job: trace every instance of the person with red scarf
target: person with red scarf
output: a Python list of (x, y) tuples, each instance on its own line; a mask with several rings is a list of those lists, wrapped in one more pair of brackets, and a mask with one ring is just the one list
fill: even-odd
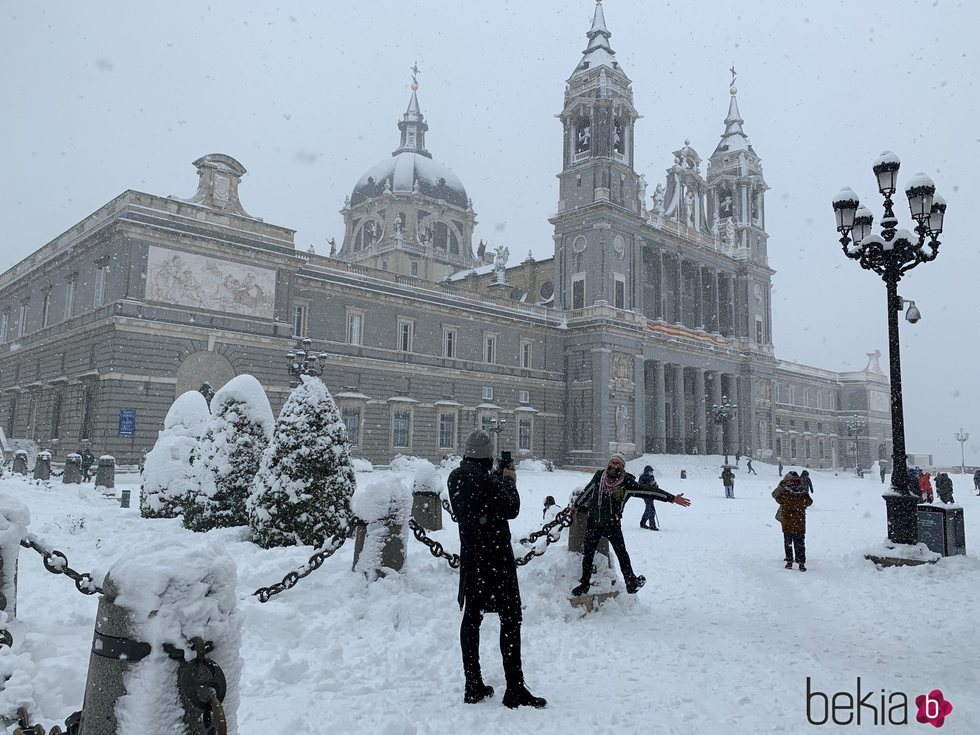
[(635, 574), (626, 548), (621, 526), (622, 511), (626, 500), (631, 496), (648, 497), (686, 507), (692, 503), (681, 494), (674, 495), (656, 485), (641, 487), (633, 475), (625, 471), (625, 456), (616, 452), (609, 459), (606, 470), (598, 470), (572, 506), (573, 512), (586, 511), (587, 517), (580, 584), (572, 590), (573, 597), (585, 594), (591, 586), (591, 573), (595, 554), (601, 538), (606, 538), (616, 554), (625, 581), (627, 593), (634, 594), (646, 580)]

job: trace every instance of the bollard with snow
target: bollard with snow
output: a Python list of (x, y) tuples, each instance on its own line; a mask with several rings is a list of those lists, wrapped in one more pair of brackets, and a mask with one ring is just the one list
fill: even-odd
[(430, 463), (426, 462), (417, 469), (413, 483), (411, 517), (425, 529), (434, 531), (443, 529), (442, 508), (440, 494), (442, 487), (442, 483), (434, 466)]
[(41, 480), (45, 481), (50, 479), (51, 473), (51, 453), (47, 451), (40, 451), (37, 456), (33, 472), (33, 478), (36, 480)]
[[(573, 523), (568, 532), (568, 545), (569, 551), (581, 554), (584, 552), (584, 542), (586, 530), (587, 513), (584, 509), (574, 514), (573, 519)], [(606, 537), (601, 537), (597, 550), (599, 553), (609, 558), (609, 545)], [(573, 505), (582, 489), (573, 492), (570, 498), (569, 505)]]
[(131, 489), (127, 487), (122, 489), (120, 495), (120, 508), (129, 508), (131, 501)]
[(178, 733), (182, 735), (211, 735), (222, 716), (226, 720), (228, 733), (236, 733), (242, 660), (240, 656), (241, 620), (236, 603), (236, 568), (233, 559), (216, 545), (202, 549), (200, 542), (184, 542), (161, 550), (158, 543), (145, 542), (141, 548), (131, 549), (113, 565), (105, 579), (96, 620), (79, 735), (144, 735), (148, 733)]
[(113, 456), (109, 455), (103, 455), (99, 457), (95, 483), (96, 490), (108, 494), (107, 491), (114, 489), (114, 477), (115, 461)]
[(356, 531), (353, 570), (363, 572), (370, 582), (391, 572), (400, 572), (404, 565), (407, 548), (407, 527), (412, 500), (410, 491), (405, 482), (396, 476), (383, 480), (376, 480), (363, 489), (355, 491), (352, 501), (353, 514), (367, 523), (359, 526)]
[(67, 455), (64, 467), (62, 480), (63, 484), (80, 484), (82, 480), (81, 459), (81, 455), (76, 453), (72, 453)]
[(25, 476), (28, 475), (28, 455), (26, 450), (15, 450), (13, 458), (12, 473)]
[[(12, 496), (0, 494), (0, 623), (4, 623), (4, 616), (8, 620), (16, 617), (17, 584), (17, 571), (20, 541), (26, 537), (30, 521), (30, 513), (28, 507)], [(4, 625), (0, 624), (0, 629), (5, 629)]]

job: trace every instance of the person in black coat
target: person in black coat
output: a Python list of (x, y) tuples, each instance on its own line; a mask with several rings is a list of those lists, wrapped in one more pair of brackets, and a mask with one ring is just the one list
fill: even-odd
[(687, 507), (692, 502), (680, 494), (674, 495), (657, 486), (655, 482), (645, 487), (640, 486), (633, 475), (625, 471), (625, 456), (618, 452), (610, 457), (606, 469), (597, 471), (572, 506), (573, 513), (585, 510), (587, 517), (580, 584), (572, 590), (572, 596), (584, 595), (591, 586), (591, 573), (595, 554), (600, 540), (605, 536), (615, 552), (622, 572), (628, 593), (634, 594), (646, 580), (634, 574), (622, 532), (621, 521), (624, 503), (630, 496), (649, 497)]
[(95, 461), (95, 457), (88, 447), (85, 447), (81, 453), (81, 460), (80, 465), (84, 481), (88, 481), (90, 479), (92, 472), (92, 467)]
[(799, 476), (801, 486), (805, 492), (812, 494), (814, 493), (812, 480), (810, 477), (808, 470), (803, 470)]
[(520, 505), (513, 463), (493, 473), (492, 439), (486, 431), (474, 430), (467, 439), (462, 462), (449, 476), (448, 485), (450, 501), (458, 523), (460, 542), (460, 576), (458, 601), (463, 613), (460, 636), (465, 683), (464, 702), (475, 703), (493, 695), (493, 689), (483, 682), (479, 657), (480, 628), (485, 612), (497, 613), (500, 619), (500, 646), (506, 682), (503, 704), (512, 708), (523, 706), (544, 707), (547, 700), (530, 694), (525, 685), (521, 659), (521, 603), (516, 564), (508, 521), (518, 516)]
[[(645, 496), (641, 498), (645, 504), (645, 509), (640, 521), (640, 527), (655, 531), (659, 531), (655, 506), (655, 501), (653, 497)], [(652, 486), (658, 488), (652, 466), (646, 465), (642, 474), (637, 480), (638, 484), (642, 487)]]

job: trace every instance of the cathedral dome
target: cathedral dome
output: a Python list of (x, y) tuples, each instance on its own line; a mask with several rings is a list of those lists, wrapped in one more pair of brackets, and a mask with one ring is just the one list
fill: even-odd
[(468, 208), (469, 200), (462, 182), (449, 168), (421, 152), (409, 150), (399, 150), (391, 157), (370, 168), (357, 182), (350, 197), (350, 204), (354, 205), (380, 196), (387, 191), (397, 194), (410, 194), (417, 190), (419, 194), (434, 199), (440, 199), (463, 209)]

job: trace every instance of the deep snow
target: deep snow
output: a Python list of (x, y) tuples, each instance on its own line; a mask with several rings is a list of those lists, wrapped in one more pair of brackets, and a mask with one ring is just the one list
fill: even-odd
[[(770, 492), (777, 481), (776, 468), (756, 461), (757, 476), (736, 473), (735, 500), (724, 499), (718, 457), (647, 457), (629, 462), (631, 473), (652, 463), (662, 486), (694, 500), (689, 509), (657, 503), (661, 532), (639, 529), (642, 501), (629, 501), (623, 526), (635, 568), (649, 580), (636, 597), (623, 595), (587, 616), (569, 606), (568, 594), (578, 575), (578, 563), (563, 541), (519, 571), (524, 607), (524, 666), (530, 690), (549, 699), (548, 709), (509, 711), (499, 703), (503, 687), (495, 616), (487, 616), (481, 645), (484, 674), (498, 696), (479, 705), (463, 705), (455, 572), (410, 537), (406, 572), (371, 582), (351, 570), (352, 542), (295, 587), (261, 605), (251, 593), (306, 561), (310, 547), (265, 550), (245, 541), (246, 528), (192, 534), (173, 519), (140, 519), (137, 508), (125, 509), (87, 487), (41, 486), (19, 479), (0, 480), (0, 490), (30, 507), (30, 531), (46, 544), (63, 551), (76, 571), (94, 570), (96, 579), (150, 539), (165, 557), (168, 549), (228, 552), (237, 567), (238, 613), (243, 623), (239, 732), (428, 734), (461, 733), (787, 733), (835, 731), (832, 724), (814, 730), (806, 721), (806, 681), (823, 692), (854, 692), (858, 675), (864, 691), (904, 692), (909, 697), (909, 726), (849, 726), (836, 731), (921, 732), (913, 697), (938, 687), (954, 707), (941, 733), (980, 732), (980, 669), (977, 665), (980, 499), (973, 495), (971, 477), (953, 476), (957, 499), (966, 509), (968, 555), (914, 568), (877, 569), (862, 556), (885, 538), (885, 513), (878, 478), (814, 471), (815, 503), (808, 513), (808, 573), (784, 570), (782, 541)], [(98, 599), (80, 595), (67, 578), (46, 573), (36, 552), (21, 549), (15, 650), (0, 653), (0, 669), (14, 674), (0, 695), (0, 713), (26, 701), (35, 721), (50, 727), (81, 706)], [(587, 482), (585, 472), (518, 472), (523, 511), (511, 525), (515, 540), (541, 525), (543, 498), (551, 494), (563, 505), (571, 490)], [(455, 527), (445, 515), (446, 530), (432, 534), (452, 552), (459, 548)], [(360, 488), (384, 479), (387, 471), (357, 475)], [(138, 477), (122, 475), (116, 483), (137, 495)], [(411, 462), (398, 479), (411, 485)]]

